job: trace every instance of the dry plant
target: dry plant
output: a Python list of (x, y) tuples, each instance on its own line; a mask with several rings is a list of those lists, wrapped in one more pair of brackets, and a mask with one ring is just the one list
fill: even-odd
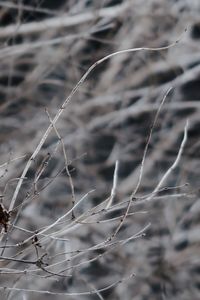
[(199, 111), (198, 95), (199, 53), (198, 18), (199, 4), (184, 1), (170, 2), (154, 0), (147, 1), (87, 1), (63, 0), (58, 3), (38, 0), (29, 2), (23, 1), (0, 1), (0, 42), (0, 64), (2, 72), (0, 76), (1, 116), (1, 154), (0, 175), (1, 181), (0, 224), (1, 228), (0, 269), (2, 299), (79, 299), (181, 299), (199, 299), (199, 249), (198, 220), (199, 212), (198, 187), (198, 152), (199, 148), (198, 133)]

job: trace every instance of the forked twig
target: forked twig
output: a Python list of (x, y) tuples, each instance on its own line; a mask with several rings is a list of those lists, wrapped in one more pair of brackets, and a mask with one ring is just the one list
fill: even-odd
[(135, 189), (134, 190), (131, 196), (131, 200), (135, 196), (140, 186), (143, 174), (144, 165), (148, 149), (152, 136), (153, 131), (159, 115), (162, 108), (168, 95), (172, 89), (172, 87), (170, 87), (167, 91), (163, 98), (161, 102), (154, 118), (154, 120), (152, 126), (151, 126), (149, 135), (145, 146), (144, 153), (142, 159), (140, 171), (139, 175), (138, 182)]
[[(166, 50), (176, 45), (179, 41), (181, 37), (179, 39), (169, 45), (163, 47), (151, 48), (148, 47), (134, 48), (118, 51), (110, 54), (97, 61), (90, 67), (88, 69), (78, 82), (74, 87), (69, 95), (65, 100), (58, 111), (57, 112), (51, 123), (46, 130), (37, 146), (35, 150), (29, 159), (22, 173), (21, 178), (25, 177), (32, 163), (41, 149), (47, 138), (52, 130), (53, 126), (54, 125), (55, 125), (62, 114), (64, 110), (71, 100), (74, 95), (92, 71), (99, 65), (111, 58), (117, 55), (141, 51), (157, 51)], [(15, 203), (22, 184), (24, 179), (20, 179), (17, 185), (10, 204), (9, 211), (11, 211), (14, 207)]]
[(172, 165), (163, 176), (160, 181), (156, 187), (153, 191), (152, 194), (145, 200), (151, 200), (157, 193), (163, 185), (163, 184), (167, 179), (171, 173), (177, 166), (179, 162), (183, 152), (185, 145), (187, 141), (188, 133), (189, 122), (187, 119), (186, 124), (184, 130), (184, 136), (179, 149), (178, 154), (176, 158), (176, 159)]
[(117, 234), (123, 225), (127, 216), (128, 216), (132, 201), (140, 186), (142, 178), (144, 165), (148, 149), (150, 141), (152, 136), (153, 130), (157, 121), (159, 114), (163, 105), (165, 101), (167, 96), (171, 90), (173, 88), (169, 88), (162, 100), (160, 105), (157, 111), (152, 125), (150, 131), (147, 142), (145, 148), (142, 160), (141, 165), (137, 186), (136, 187), (131, 195), (130, 199), (129, 199), (127, 207), (124, 214), (121, 218), (119, 223), (117, 227), (110, 237), (109, 237), (107, 241), (109, 241), (113, 239)]

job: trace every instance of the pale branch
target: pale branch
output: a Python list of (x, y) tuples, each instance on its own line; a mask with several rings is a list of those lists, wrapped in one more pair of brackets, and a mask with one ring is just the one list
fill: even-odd
[[(134, 48), (114, 52), (106, 56), (92, 64), (74, 87), (69, 95), (65, 100), (58, 111), (57, 112), (51, 123), (46, 130), (35, 150), (29, 159), (22, 173), (21, 178), (25, 177), (32, 163), (41, 149), (47, 138), (51, 132), (53, 128), (53, 125), (55, 125), (62, 114), (64, 110), (71, 100), (74, 95), (78, 90), (92, 71), (99, 65), (111, 58), (117, 55), (128, 53), (132, 53), (140, 51), (157, 51), (166, 50), (176, 45), (179, 41), (181, 37), (179, 39), (169, 45), (163, 47), (151, 48), (148, 47)], [(20, 179), (17, 185), (10, 204), (9, 211), (11, 211), (14, 207), (19, 191), (23, 182), (23, 179)]]
[(157, 193), (167, 179), (171, 173), (177, 166), (181, 158), (185, 145), (187, 141), (188, 135), (188, 131), (189, 121), (187, 120), (184, 130), (184, 136), (177, 155), (176, 159), (172, 165), (163, 176), (160, 181), (156, 187), (153, 191), (152, 194), (145, 200), (151, 200)]

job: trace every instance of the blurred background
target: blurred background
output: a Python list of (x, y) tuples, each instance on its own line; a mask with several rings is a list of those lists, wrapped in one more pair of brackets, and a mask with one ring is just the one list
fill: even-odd
[[(177, 299), (184, 300), (200, 298), (200, 222), (199, 182), (200, 170), (200, 123), (200, 2), (196, 0), (92, 0), (15, 0), (9, 1), (0, 1), (0, 187), (1, 203), (9, 216), (8, 231), (5, 225), (4, 214), (0, 214), (0, 223), (3, 231), (0, 268), (1, 276), (1, 287), (15, 288), (4, 290), (3, 299), (81, 299), (117, 299), (154, 300)], [(9, 211), (11, 200), (24, 167), (60, 108), (63, 113), (48, 136), (39, 152), (33, 160), (20, 189), (14, 207)], [(91, 65), (111, 53), (131, 48), (149, 47), (156, 48), (174, 44), (169, 48), (157, 51), (144, 50), (116, 55), (95, 67), (63, 109), (62, 104)], [(86, 197), (75, 210), (60, 222), (45, 232), (49, 237), (37, 235), (38, 231), (47, 227), (69, 211), (82, 197)], [(180, 159), (173, 170), (169, 169), (176, 160), (183, 138), (187, 119), (189, 120), (188, 137)], [(157, 192), (152, 194), (168, 170), (172, 171)], [(111, 205), (107, 206), (113, 189), (114, 195)], [(39, 266), (39, 258), (44, 255), (46, 260)], [(22, 260), (37, 261), (31, 264), (21, 262)], [(140, 179), (139, 187), (132, 200), (133, 194)], [(17, 260), (5, 260), (1, 257), (9, 257)]]

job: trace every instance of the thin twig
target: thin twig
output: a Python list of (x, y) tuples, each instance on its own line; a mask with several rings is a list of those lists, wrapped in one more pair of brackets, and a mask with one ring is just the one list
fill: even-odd
[(66, 293), (64, 292), (54, 292), (46, 290), (42, 290), (26, 289), (22, 288), (6, 287), (0, 287), (0, 290), (6, 291), (7, 290), (12, 290), (21, 292), (23, 291), (29, 293), (34, 293), (51, 295), (64, 296), (80, 296), (91, 295), (96, 294), (97, 290), (99, 293), (110, 289), (117, 285), (122, 283), (125, 281), (126, 281), (135, 276), (135, 274), (131, 274), (131, 275), (125, 278), (123, 278), (103, 288), (95, 290), (83, 292)]
[(156, 113), (153, 123), (151, 127), (150, 132), (145, 148), (142, 160), (140, 172), (138, 182), (135, 189), (131, 195), (125, 212), (121, 219), (117, 227), (110, 237), (109, 237), (107, 241), (109, 241), (113, 239), (117, 234), (123, 225), (127, 216), (128, 216), (132, 201), (139, 188), (142, 178), (143, 170), (147, 152), (152, 135), (152, 133), (159, 115), (161, 109), (165, 101), (167, 96), (171, 90), (171, 87), (167, 92), (163, 98), (158, 110)]
[[(72, 208), (73, 208), (76, 202), (75, 193), (75, 191), (72, 177), (69, 170), (68, 166), (69, 164), (67, 155), (63, 139), (59, 133), (57, 129), (55, 123), (54, 125), (53, 121), (50, 116), (48, 111), (46, 108), (46, 112), (50, 122), (52, 125), (57, 136), (61, 143), (64, 157), (65, 164), (65, 168), (67, 175), (68, 176), (71, 190), (72, 202)], [(76, 218), (75, 217), (74, 210), (72, 210), (72, 219)]]
[[(152, 48), (144, 47), (138, 48), (134, 48), (118, 51), (110, 54), (95, 62), (85, 73), (74, 87), (69, 95), (65, 100), (56, 114), (52, 122), (48, 127), (42, 137), (40, 141), (35, 150), (29, 159), (22, 173), (21, 178), (25, 177), (32, 163), (36, 157), (46, 140), (52, 130), (53, 126), (54, 125), (55, 125), (62, 114), (64, 110), (71, 100), (74, 95), (78, 90), (92, 71), (99, 65), (109, 59), (117, 55), (141, 51), (157, 51), (166, 50), (176, 45), (181, 37), (178, 40), (169, 45), (164, 47)], [(20, 179), (17, 185), (10, 204), (9, 211), (13, 209), (20, 189), (23, 181), (23, 179)]]
[[(54, 222), (42, 230), (37, 233), (38, 234), (40, 235), (45, 233), (47, 231), (51, 229), (58, 224), (70, 214), (72, 213), (73, 209), (74, 209), (79, 205), (80, 205), (81, 202), (87, 198), (89, 194), (93, 192), (95, 190), (92, 190), (90, 191), (83, 196), (70, 210), (60, 217)], [(32, 236), (28, 238), (22, 243), (27, 243), (29, 241), (34, 237)]]
[(172, 87), (170, 87), (167, 91), (163, 98), (161, 102), (154, 118), (154, 120), (152, 126), (151, 126), (149, 135), (147, 141), (144, 151), (143, 157), (142, 159), (141, 166), (139, 174), (138, 182), (135, 189), (134, 190), (131, 196), (131, 200), (135, 196), (140, 186), (142, 178), (144, 166), (145, 161), (148, 149), (152, 136), (153, 131), (159, 115), (162, 108), (168, 95), (172, 89)]
[(186, 142), (187, 142), (188, 132), (189, 121), (187, 119), (186, 124), (184, 130), (184, 136), (179, 149), (178, 154), (176, 158), (176, 159), (172, 165), (163, 176), (160, 181), (156, 187), (153, 191), (151, 195), (145, 200), (151, 200), (157, 193), (167, 179), (171, 173), (177, 166), (181, 158)]

